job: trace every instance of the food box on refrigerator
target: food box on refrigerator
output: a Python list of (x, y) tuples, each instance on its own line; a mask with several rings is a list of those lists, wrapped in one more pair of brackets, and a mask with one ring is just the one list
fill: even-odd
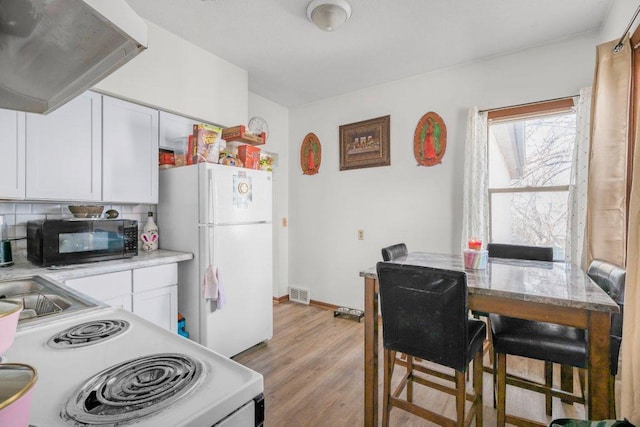
[(232, 127), (226, 128), (222, 130), (222, 138), (227, 141), (237, 141), (242, 142), (253, 145), (261, 145), (265, 144), (266, 139), (266, 135), (265, 131), (260, 134), (255, 134), (247, 130), (244, 125), (239, 125)]
[(203, 162), (218, 163), (220, 148), (220, 144), (222, 129), (216, 126), (205, 124), (194, 124), (193, 127), (192, 150), (192, 163), (199, 163)]
[(260, 165), (260, 148), (249, 145), (242, 145), (238, 147), (238, 157), (243, 163), (245, 168), (255, 169), (259, 169)]

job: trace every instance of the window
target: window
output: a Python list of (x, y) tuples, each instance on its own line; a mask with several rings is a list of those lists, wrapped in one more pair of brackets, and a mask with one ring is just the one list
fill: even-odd
[(566, 99), (488, 112), (489, 185), (490, 239), (493, 242), (554, 247), (554, 259), (563, 259), (566, 243), (569, 187), (576, 132), (576, 113), (571, 99)]

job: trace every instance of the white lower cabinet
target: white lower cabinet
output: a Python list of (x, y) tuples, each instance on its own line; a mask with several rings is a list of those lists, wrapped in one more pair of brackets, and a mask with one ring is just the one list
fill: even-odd
[(117, 296), (112, 298), (108, 298), (101, 301), (110, 306), (123, 309), (130, 312), (133, 312), (132, 296), (129, 292), (129, 294)]
[(177, 263), (163, 265), (143, 268), (133, 270), (133, 312), (138, 315), (148, 320), (173, 332), (177, 333), (177, 285), (178, 281), (177, 272)]
[(173, 332), (177, 332), (177, 262), (163, 265), (122, 271), (67, 280), (65, 284), (75, 290), (111, 306), (125, 309), (153, 323)]
[(115, 307), (121, 307), (128, 311), (132, 311), (132, 304), (131, 300), (132, 290), (132, 277), (131, 270), (127, 270), (116, 272), (67, 280), (65, 284), (71, 288), (95, 299)]
[(154, 290), (136, 293), (133, 294), (133, 313), (155, 324), (173, 332), (177, 334), (177, 285), (174, 285)]

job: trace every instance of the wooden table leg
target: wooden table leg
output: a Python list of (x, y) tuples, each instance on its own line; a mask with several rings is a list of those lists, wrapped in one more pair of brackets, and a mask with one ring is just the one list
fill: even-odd
[(606, 312), (598, 312), (592, 311), (589, 315), (588, 340), (588, 354), (589, 366), (587, 375), (588, 391), (587, 399), (588, 405), (588, 418), (592, 420), (600, 420), (609, 418), (609, 383), (608, 379), (610, 375), (610, 313)]
[(376, 427), (378, 423), (378, 315), (377, 279), (369, 278), (365, 278), (365, 295), (364, 308), (365, 314), (364, 337), (364, 414), (365, 426), (370, 427)]

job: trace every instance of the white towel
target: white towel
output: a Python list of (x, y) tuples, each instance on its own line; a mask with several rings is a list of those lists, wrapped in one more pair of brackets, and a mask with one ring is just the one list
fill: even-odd
[(207, 300), (213, 300), (217, 299), (218, 291), (218, 284), (216, 278), (216, 269), (210, 264), (206, 269), (204, 274), (203, 287), (203, 297)]
[(203, 297), (207, 300), (215, 300), (217, 309), (222, 309), (225, 301), (224, 297), (224, 293), (220, 277), (219, 269), (209, 264), (205, 272), (203, 283)]
[(226, 296), (221, 278), (221, 274), (219, 269), (216, 269), (216, 276), (218, 287), (217, 309), (222, 309), (224, 306), (226, 302)]

